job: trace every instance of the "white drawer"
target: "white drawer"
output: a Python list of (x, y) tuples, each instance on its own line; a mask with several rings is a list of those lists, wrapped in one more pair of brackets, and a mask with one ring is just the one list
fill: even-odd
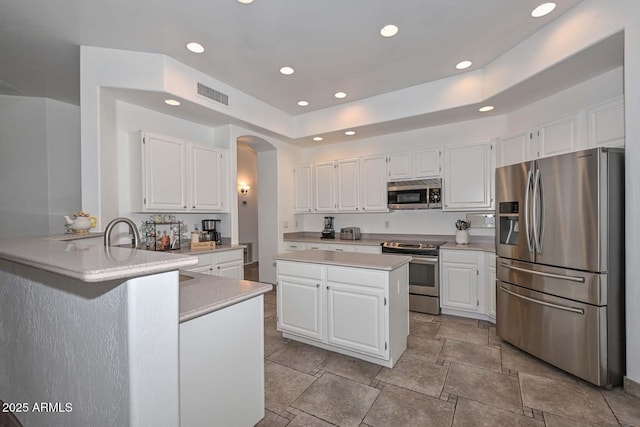
[(471, 264), (476, 264), (478, 261), (478, 251), (468, 250), (440, 250), (440, 257), (441, 261), (446, 262), (453, 262)]
[(287, 276), (299, 277), (322, 280), (324, 267), (322, 265), (284, 261), (277, 261), (277, 272), (278, 276), (282, 275)]
[(354, 245), (342, 244), (335, 244), (331, 245), (331, 250), (341, 252), (355, 252), (356, 250)]
[(339, 267), (331, 266), (327, 268), (327, 281), (332, 282), (352, 284), (370, 287), (380, 288), (384, 288), (386, 273), (382, 271), (375, 271), (357, 268)]
[(211, 253), (208, 253), (204, 254), (200, 254), (196, 255), (198, 259), (198, 263), (197, 266), (210, 266), (212, 263), (212, 258)]
[(380, 254), (382, 253), (382, 249), (380, 245), (375, 246), (361, 245), (354, 245), (355, 247), (355, 252), (359, 253)]
[(306, 248), (305, 243), (303, 242), (294, 242), (286, 241), (288, 242), (284, 242), (284, 247), (285, 251), (290, 251), (288, 252), (294, 251), (305, 250)]
[(331, 250), (331, 245), (326, 243), (306, 243), (306, 249), (317, 250)]
[(213, 258), (214, 256), (215, 263), (223, 263), (235, 261), (243, 261), (243, 249), (233, 249), (235, 250), (230, 250), (217, 252), (213, 253)]

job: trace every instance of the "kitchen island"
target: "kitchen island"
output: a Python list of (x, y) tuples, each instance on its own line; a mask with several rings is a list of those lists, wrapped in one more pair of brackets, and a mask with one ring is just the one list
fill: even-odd
[[(82, 426), (91, 425), (162, 426), (173, 427), (180, 424), (180, 364), (181, 326), (212, 316), (219, 318), (226, 312), (240, 306), (262, 322), (261, 294), (270, 290), (270, 285), (249, 285), (235, 280), (235, 294), (231, 290), (233, 283), (213, 283), (221, 278), (207, 276), (208, 281), (198, 280), (191, 274), (193, 286), (179, 284), (179, 269), (192, 267), (199, 261), (196, 257), (118, 247), (105, 248), (101, 238), (62, 240), (42, 238), (0, 239), (0, 327), (0, 400), (13, 404), (14, 414), (26, 426)], [(219, 344), (219, 351), (234, 354), (235, 349)], [(202, 286), (217, 287), (221, 292), (202, 292)], [(36, 411), (33, 405), (47, 403), (45, 411)], [(181, 296), (185, 296), (186, 306), (180, 307)], [(218, 344), (218, 336), (207, 335)], [(197, 297), (191, 289), (200, 288)]]
[(408, 264), (411, 260), (411, 256), (382, 255), (314, 250), (307, 250), (277, 255), (278, 305), (278, 328), (285, 337), (392, 368), (405, 350), (409, 331), (408, 292)]

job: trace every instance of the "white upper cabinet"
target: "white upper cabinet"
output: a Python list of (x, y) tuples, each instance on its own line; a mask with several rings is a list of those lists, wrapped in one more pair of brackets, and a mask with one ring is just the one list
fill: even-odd
[(375, 212), (388, 211), (387, 204), (387, 160), (385, 156), (376, 156), (364, 157), (360, 159), (360, 172), (361, 176), (360, 181), (361, 192), (360, 201), (361, 208), (363, 212)]
[(388, 173), (388, 181), (394, 181), (411, 179), (413, 174), (412, 161), (412, 152), (402, 152), (400, 153), (393, 153), (388, 156), (388, 165), (387, 169)]
[(443, 209), (448, 211), (489, 210), (493, 207), (492, 189), (494, 166), (492, 142), (445, 147), (445, 159), (443, 183), (444, 187), (444, 205)]
[(223, 169), (223, 160), (224, 154), (222, 150), (199, 146), (190, 144), (190, 158), (191, 171), (190, 175), (191, 179), (190, 187), (191, 191), (191, 209), (201, 211), (218, 211), (223, 209), (223, 189), (222, 185)]
[(440, 162), (442, 150), (439, 148), (420, 149), (415, 151), (415, 179), (437, 177), (441, 176), (441, 164)]
[(497, 158), (496, 160), (497, 166), (503, 166), (520, 163), (531, 160), (531, 152), (534, 130), (528, 130), (518, 134), (503, 138), (497, 143)]
[(326, 162), (324, 163), (319, 163), (315, 165), (315, 212), (332, 212), (336, 209), (334, 192), (335, 184), (335, 162)]
[[(142, 211), (166, 210), (179, 211), (187, 209), (186, 198), (187, 194), (186, 171), (186, 155), (185, 144), (181, 141), (170, 138), (147, 135), (142, 135), (142, 170), (143, 190)], [(138, 169), (134, 162), (131, 169)], [(140, 205), (140, 200), (134, 200), (136, 202)]]
[(393, 153), (388, 155), (388, 159), (387, 174), (389, 182), (405, 180), (429, 178), (440, 177), (442, 170), (440, 159), (443, 150), (439, 147), (420, 148), (412, 152)]
[(304, 165), (294, 168), (294, 211), (298, 213), (312, 212), (312, 165)]
[(341, 212), (384, 212), (388, 211), (386, 203), (387, 178), (386, 174), (387, 156), (379, 155), (357, 159), (349, 159), (318, 163), (313, 165), (299, 166), (294, 169), (294, 200), (296, 213), (320, 212), (324, 213)]
[(575, 151), (581, 148), (580, 143), (581, 139), (580, 130), (581, 113), (576, 113), (540, 125), (538, 132), (538, 149), (536, 157), (539, 158)]
[(597, 147), (601, 146), (612, 147), (624, 147), (625, 143), (624, 114), (624, 101), (623, 97), (619, 97), (610, 101), (591, 107), (588, 111), (589, 128), (588, 147)]
[(359, 159), (351, 159), (349, 160), (341, 160), (336, 162), (336, 210), (339, 212), (354, 212), (359, 210), (359, 182), (360, 178), (359, 169)]
[(526, 131), (510, 136), (502, 138), (498, 144), (497, 153), (497, 166), (504, 166), (545, 157), (602, 146), (609, 147), (623, 147), (625, 143), (624, 114), (624, 97), (617, 97), (568, 115), (540, 124)]
[(141, 131), (136, 133), (131, 146), (131, 198), (132, 212), (182, 212), (187, 211), (218, 212), (224, 210), (225, 154), (224, 150), (204, 146), (169, 137), (151, 134)]

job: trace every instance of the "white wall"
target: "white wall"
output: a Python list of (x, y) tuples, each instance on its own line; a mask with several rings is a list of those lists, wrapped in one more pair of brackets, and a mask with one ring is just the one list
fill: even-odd
[(80, 202), (80, 156), (79, 107), (48, 99), (10, 96), (0, 96), (0, 191), (0, 237), (9, 237), (59, 234), (65, 231), (63, 216), (83, 209)]

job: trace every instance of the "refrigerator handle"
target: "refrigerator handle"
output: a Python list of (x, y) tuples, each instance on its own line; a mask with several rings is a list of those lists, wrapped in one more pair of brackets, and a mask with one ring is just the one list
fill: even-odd
[(540, 170), (536, 169), (535, 176), (534, 175), (533, 200), (532, 216), (533, 220), (533, 238), (534, 248), (537, 253), (541, 253), (539, 230), (540, 223), (539, 195)]
[(539, 223), (538, 236), (537, 241), (538, 249), (538, 253), (541, 253), (542, 249), (544, 234), (545, 215), (544, 212), (544, 194), (543, 189), (542, 176), (539, 169), (537, 171), (537, 180), (536, 182), (538, 190), (538, 208), (539, 216), (538, 214)]
[(528, 173), (526, 189), (525, 196), (525, 207), (524, 211), (525, 221), (525, 227), (527, 243), (528, 248), (530, 253), (534, 251), (533, 242), (531, 239), (530, 230), (530, 217), (531, 215), (529, 203), (531, 191), (531, 183), (533, 178), (533, 174), (532, 170), (529, 170)]

